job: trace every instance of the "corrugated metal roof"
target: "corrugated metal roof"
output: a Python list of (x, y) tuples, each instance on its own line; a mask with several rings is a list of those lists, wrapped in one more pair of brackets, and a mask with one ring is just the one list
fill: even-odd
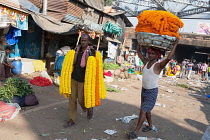
[(113, 16), (117, 16), (120, 15), (121, 17), (124, 21), (126, 25), (126, 27), (132, 27), (133, 25), (130, 21), (125, 15), (126, 12), (124, 11), (119, 11), (118, 12), (108, 13), (108, 15), (115, 17)]
[(99, 17), (99, 13), (93, 12), (87, 12), (88, 7), (85, 11), (84, 13), (83, 11), (82, 19), (85, 20), (90, 20), (95, 23), (98, 23)]
[(100, 11), (103, 11), (104, 9), (104, 0), (76, 0), (74, 1), (79, 1), (84, 3)]
[(25, 11), (27, 10), (21, 9), (21, 6), (7, 1), (2, 1), (4, 2), (0, 2), (0, 5), (8, 7), (15, 10), (23, 12), (28, 14), (30, 12)]
[(88, 26), (89, 28), (97, 33), (103, 33), (102, 27), (104, 27), (102, 25), (95, 23), (90, 20), (86, 20), (85, 19), (84, 24)]
[(59, 20), (62, 20), (65, 15), (66, 15), (67, 11), (67, 9), (66, 0), (48, 0), (47, 11), (48, 9), (47, 14), (49, 16), (51, 16)]
[(66, 16), (61, 20), (69, 23), (77, 23), (81, 24), (85, 22), (80, 18), (76, 16), (70, 14), (66, 14)]
[(42, 7), (43, 0), (27, 0), (29, 1), (39, 8), (41, 9)]
[(13, 7), (12, 8), (17, 10), (26, 9), (31, 10), (29, 11), (39, 12), (40, 9), (34, 5), (34, 4), (27, 0), (2, 0), (4, 1), (0, 0), (3, 1), (1, 3), (9, 7)]
[(84, 9), (84, 8), (71, 2), (67, 2), (67, 13), (78, 17), (81, 18), (82, 18), (83, 13)]
[(104, 9), (104, 0), (84, 0), (86, 4), (87, 4), (92, 7), (101, 11), (105, 10)]
[(117, 11), (119, 12), (107, 13), (107, 14), (111, 16), (115, 16), (127, 13), (124, 11)]

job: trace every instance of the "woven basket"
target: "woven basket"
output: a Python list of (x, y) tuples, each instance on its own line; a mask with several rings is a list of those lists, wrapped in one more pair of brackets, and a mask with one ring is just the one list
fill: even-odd
[(167, 35), (160, 35), (153, 33), (141, 32), (137, 32), (136, 35), (137, 40), (140, 45), (144, 47), (152, 47), (160, 49), (165, 51), (165, 50), (167, 51), (172, 49), (175, 44), (175, 43), (177, 39), (176, 37), (172, 37)]

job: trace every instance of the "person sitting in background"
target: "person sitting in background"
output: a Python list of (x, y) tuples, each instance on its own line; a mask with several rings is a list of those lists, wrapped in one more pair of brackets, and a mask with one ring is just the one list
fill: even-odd
[(174, 62), (173, 67), (171, 73), (175, 75), (177, 74), (178, 68), (176, 64), (176, 62)]
[(121, 65), (124, 61), (124, 59), (123, 55), (119, 55), (117, 58), (117, 63), (120, 67)]
[(178, 70), (176, 74), (178, 76), (180, 74), (181, 68), (180, 63), (177, 62), (177, 66)]
[(11, 69), (12, 69), (15, 67), (8, 62), (9, 55), (12, 50), (11, 46), (7, 46), (5, 50), (5, 54), (3, 55), (2, 56), (0, 64), (0, 80), (3, 81), (7, 79), (10, 75), (11, 73)]

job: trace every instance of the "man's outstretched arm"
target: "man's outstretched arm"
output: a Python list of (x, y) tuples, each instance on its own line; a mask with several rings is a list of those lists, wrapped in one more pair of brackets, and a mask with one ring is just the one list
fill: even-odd
[(161, 69), (165, 68), (165, 67), (167, 64), (173, 57), (175, 53), (177, 45), (179, 41), (179, 39), (178, 39), (175, 44), (171, 51), (168, 55), (167, 58), (160, 63), (160, 67)]

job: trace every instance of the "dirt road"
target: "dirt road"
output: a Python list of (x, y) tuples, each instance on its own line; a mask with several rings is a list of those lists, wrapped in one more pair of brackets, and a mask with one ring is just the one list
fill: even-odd
[[(134, 114), (138, 115), (139, 111), (140, 103), (141, 81), (133, 80), (125, 80), (125, 82), (115, 80), (111, 85), (117, 85), (121, 88), (123, 87), (129, 89), (126, 91), (122, 91), (118, 93), (110, 92), (107, 93), (107, 99), (102, 100), (102, 106), (94, 108), (94, 116), (92, 120), (87, 120), (86, 115), (78, 105), (78, 111), (77, 122), (75, 126), (65, 129), (63, 128), (63, 124), (67, 121), (68, 109), (68, 99), (63, 98), (59, 93), (58, 87), (54, 86), (46, 87), (42, 87), (32, 86), (35, 92), (40, 104), (36, 106), (22, 108), (21, 112), (13, 119), (5, 122), (1, 122), (0, 127), (0, 140), (51, 140), (67, 138), (69, 140), (90, 140), (93, 138), (97, 139), (104, 138), (112, 140), (118, 139), (119, 140), (127, 140), (126, 131), (133, 130), (137, 123), (137, 119), (131, 120), (130, 123), (126, 124), (120, 121), (114, 119), (126, 116), (130, 116)], [(176, 79), (169, 77), (164, 77), (160, 79), (159, 85), (159, 93), (157, 103), (165, 104), (165, 107), (155, 106), (152, 112), (153, 123), (158, 130), (157, 132), (153, 131), (147, 132), (139, 132), (139, 136), (144, 137), (153, 137), (160, 138), (163, 140), (200, 140), (209, 123), (210, 119), (210, 100), (204, 96), (205, 93), (209, 95), (209, 84), (199, 82), (195, 79), (190, 80)], [(178, 83), (186, 84), (192, 87), (198, 87), (194, 91), (180, 87), (175, 85)], [(110, 137), (102, 131), (108, 130), (107, 129), (117, 130), (115, 135)]]

